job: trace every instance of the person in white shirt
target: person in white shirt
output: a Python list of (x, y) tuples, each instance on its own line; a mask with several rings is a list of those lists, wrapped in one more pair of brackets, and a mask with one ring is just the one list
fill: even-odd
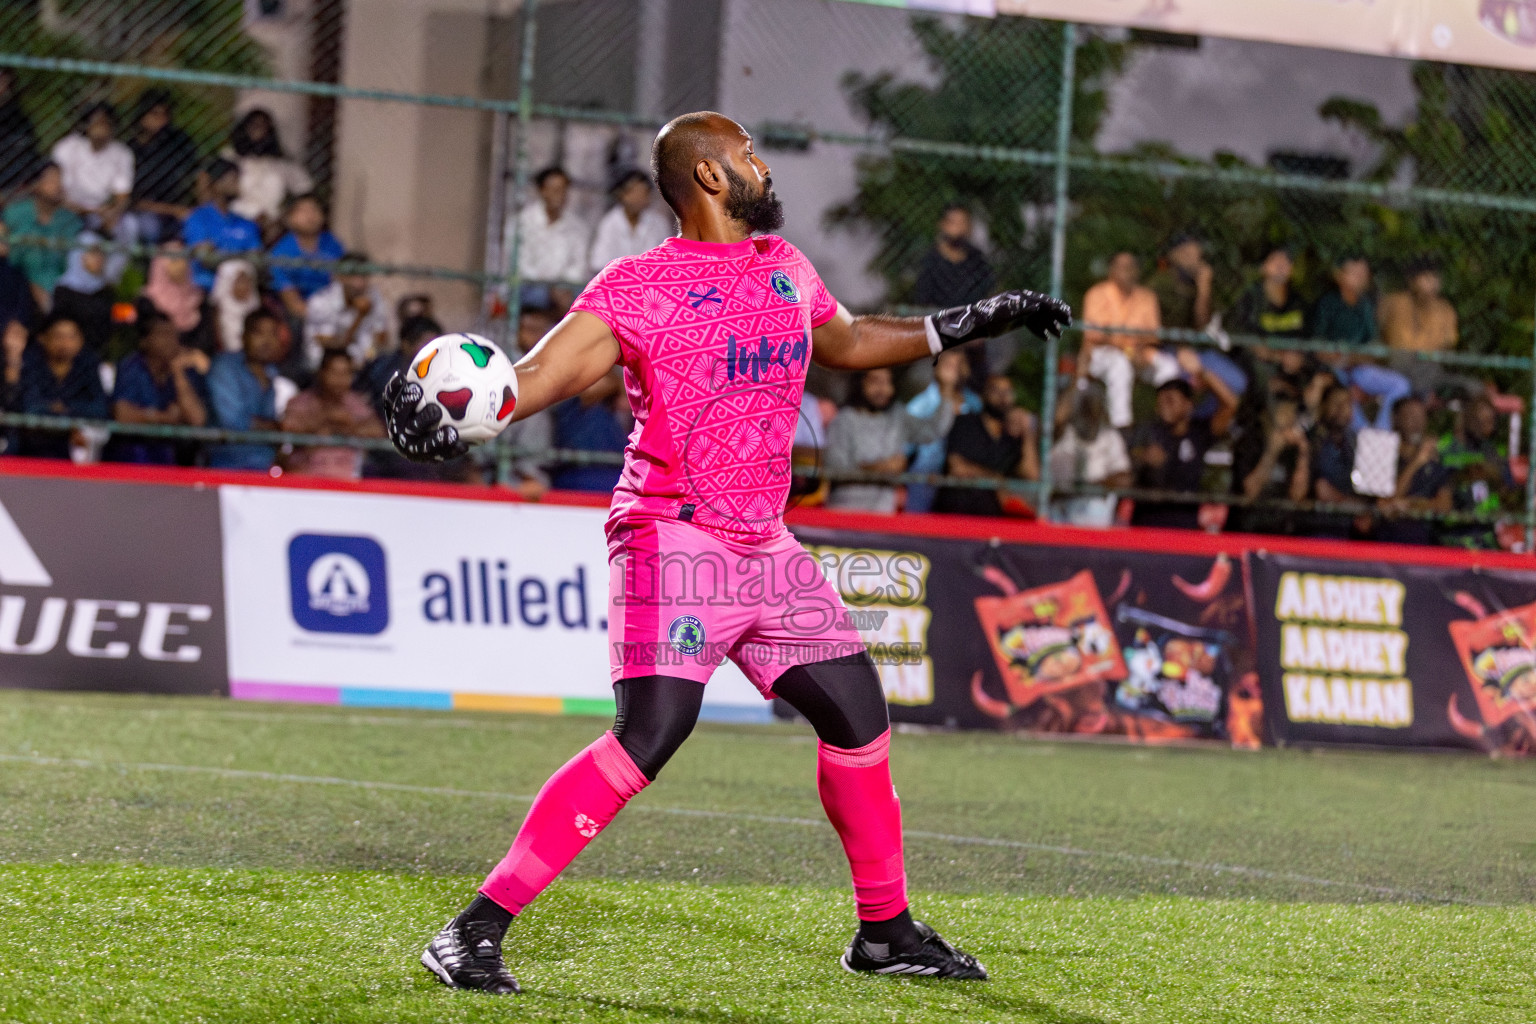
[[(388, 306), (366, 274), (338, 273), (329, 285), (316, 292), (307, 300), (304, 335), (303, 366), (312, 372), (318, 369), (324, 350), (345, 349), (351, 357), (355, 368), (391, 348), (392, 328)], [(369, 263), (368, 255), (354, 252), (345, 254), (341, 259), (347, 263)]]
[(660, 244), (675, 233), (675, 218), (652, 207), (652, 183), (648, 175), (637, 169), (630, 169), (621, 176), (613, 190), (617, 202), (599, 221), (592, 244), (589, 265), (592, 275), (600, 272), (609, 262), (620, 257), (642, 253)]
[(230, 143), (221, 154), (240, 166), (240, 195), (229, 205), (233, 213), (258, 223), (270, 244), (281, 233), (282, 209), (288, 200), (311, 192), (315, 186), (312, 178), (300, 164), (284, 152), (272, 113), (263, 108), (251, 108), (231, 130)]
[[(1132, 482), (1132, 466), (1122, 434), (1110, 425), (1104, 388), (1096, 381), (1081, 380), (1062, 395), (1057, 407), (1058, 438), (1050, 453), (1052, 480), (1057, 487), (1070, 492), (1082, 484), (1110, 490), (1128, 488)], [(1077, 495), (1052, 500), (1052, 516), (1056, 521), (1078, 526), (1112, 526), (1118, 501), (1114, 494), (1101, 495)]]
[[(524, 302), (536, 307), (552, 303), (561, 310), (568, 308), (575, 295), (569, 286), (583, 284), (590, 276), (587, 271), (588, 227), (567, 210), (570, 182), (569, 175), (560, 167), (552, 166), (540, 171), (535, 179), (539, 198), (525, 206), (516, 219), (521, 231), (518, 262), (520, 277), (526, 282)], [(509, 223), (507, 241), (509, 253), (513, 226)]]
[(129, 224), (121, 220), (128, 206), (134, 180), (135, 162), (131, 148), (114, 138), (117, 125), (116, 112), (110, 104), (102, 102), (89, 106), (81, 120), (81, 129), (60, 139), (52, 149), (51, 158), (61, 169), (65, 206), (82, 216), (89, 228), (102, 230), (130, 243), (134, 239), (121, 237), (120, 226), (126, 234)]

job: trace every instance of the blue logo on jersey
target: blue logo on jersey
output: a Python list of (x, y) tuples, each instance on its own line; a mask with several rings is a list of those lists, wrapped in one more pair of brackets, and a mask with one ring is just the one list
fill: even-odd
[(713, 286), (708, 286), (702, 293), (688, 290), (687, 294), (692, 301), (688, 304), (693, 308), (698, 310), (706, 301), (715, 303), (723, 308), (723, 299), (719, 296), (718, 289)]
[(795, 284), (783, 270), (775, 270), (771, 277), (771, 287), (780, 298), (789, 303), (798, 303), (800, 298), (798, 290)]
[(682, 654), (691, 656), (699, 654), (703, 648), (705, 640), (705, 632), (703, 624), (697, 617), (690, 615), (680, 615), (669, 624), (668, 635), (671, 645)]
[(760, 337), (757, 347), (753, 348), (749, 342), (739, 344), (733, 334), (728, 334), (726, 360), (726, 380), (733, 381), (738, 375), (744, 378), (750, 377), (753, 382), (759, 382), (772, 365), (784, 366), (786, 370), (795, 365), (805, 367), (810, 351), (810, 340), (807, 334), (802, 330), (802, 338), (794, 342), (784, 341), (776, 346), (765, 336)]

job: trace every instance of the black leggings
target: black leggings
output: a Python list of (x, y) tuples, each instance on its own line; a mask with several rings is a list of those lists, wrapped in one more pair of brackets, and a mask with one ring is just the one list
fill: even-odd
[[(851, 750), (872, 742), (889, 728), (886, 704), (876, 669), (866, 652), (790, 668), (775, 682), (772, 690), (811, 723), (819, 738), (830, 746)], [(616, 703), (614, 735), (647, 779), (653, 780), (695, 727), (702, 703), (704, 685), (695, 681), (660, 675), (622, 679), (614, 684)]]

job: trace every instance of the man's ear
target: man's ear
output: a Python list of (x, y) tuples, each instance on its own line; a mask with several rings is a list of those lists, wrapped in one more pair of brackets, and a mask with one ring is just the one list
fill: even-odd
[(715, 160), (705, 157), (697, 162), (694, 169), (694, 177), (701, 187), (710, 194), (718, 194), (727, 190), (727, 182), (723, 167)]

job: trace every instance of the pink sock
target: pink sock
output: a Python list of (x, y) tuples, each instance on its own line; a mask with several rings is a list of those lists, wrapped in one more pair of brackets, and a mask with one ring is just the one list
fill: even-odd
[(849, 750), (818, 743), (818, 789), (825, 812), (839, 835), (851, 866), (858, 916), (861, 920), (882, 921), (895, 917), (907, 908), (900, 808), (890, 775), (888, 756), (890, 730), (866, 746)]
[(492, 871), (478, 891), (515, 915), (532, 902), (611, 820), (626, 803), (649, 783), (610, 730), (554, 773), (539, 791), (506, 857)]

